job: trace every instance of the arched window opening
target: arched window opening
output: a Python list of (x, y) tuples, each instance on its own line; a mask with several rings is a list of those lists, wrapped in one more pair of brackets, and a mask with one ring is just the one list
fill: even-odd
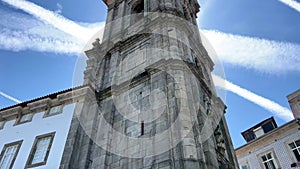
[(132, 10), (132, 14), (137, 14), (145, 12), (144, 11), (144, 0), (138, 0), (134, 5), (133, 3)]
[(143, 18), (144, 8), (144, 0), (139, 0), (135, 2), (132, 6), (131, 15), (132, 13), (132, 22), (130, 23), (134, 23)]

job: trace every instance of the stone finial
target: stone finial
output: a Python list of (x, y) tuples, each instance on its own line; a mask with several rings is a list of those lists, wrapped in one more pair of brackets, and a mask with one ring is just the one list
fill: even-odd
[(95, 41), (95, 42), (92, 43), (94, 47), (95, 48), (96, 48), (100, 46), (100, 39), (98, 37)]

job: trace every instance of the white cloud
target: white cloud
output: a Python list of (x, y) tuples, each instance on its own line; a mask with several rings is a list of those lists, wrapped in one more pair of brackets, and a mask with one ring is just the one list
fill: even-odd
[[(0, 9), (0, 27), (0, 49), (17, 51), (24, 50), (31, 50), (43, 52), (49, 52), (69, 54), (76, 54), (81, 53), (86, 43), (84, 40), (80, 40), (77, 38), (57, 28), (50, 24), (46, 24), (43, 22), (29, 15), (12, 10), (8, 9)], [(77, 23), (73, 22), (80, 27), (82, 27), (92, 33), (95, 32), (104, 26), (104, 23)], [(76, 34), (81, 34), (81, 32), (76, 32)]]
[(75, 37), (86, 42), (88, 41), (90, 37), (95, 33), (90, 31), (90, 29), (83, 27), (72, 21), (68, 19), (67, 19), (60, 15), (52, 11), (50, 11), (30, 2), (22, 0), (1, 0), (4, 2), (18, 9), (20, 9), (30, 14), (39, 19), (47, 24), (49, 24), (58, 29)]
[(300, 3), (294, 0), (278, 0), (281, 2), (289, 6), (299, 12), (300, 12)]
[[(32, 26), (27, 28), (23, 27), (21, 23), (15, 23), (22, 26), (18, 30), (8, 25), (12, 22), (5, 23), (5, 18), (0, 19), (6, 28), (1, 30), (0, 35), (0, 48), (12, 50), (21, 50), (28, 49), (42, 51), (68, 53), (76, 53), (81, 51), (81, 46), (90, 39), (96, 30), (99, 30), (99, 25), (103, 25), (103, 23), (87, 24), (78, 24), (59, 15), (45, 9), (32, 3), (21, 0), (3, 0), (11, 5), (28, 13), (45, 22), (40, 24), (37, 20), (35, 22), (25, 17), (20, 17), (13, 18), (19, 22), (33, 22)], [(297, 55), (300, 51), (300, 45), (291, 43), (279, 42), (256, 38), (235, 35), (214, 31), (204, 31), (206, 36), (212, 44), (222, 61), (232, 64), (246, 67), (265, 72), (276, 73), (274, 72), (300, 71), (300, 59)], [(214, 80), (222, 83), (216, 83), (216, 85), (225, 83), (227, 85), (218, 85), (220, 87), (237, 94), (242, 97), (259, 105), (272, 112), (279, 117), (285, 120), (290, 120), (292, 116), (291, 112), (287, 109), (272, 101), (257, 95), (240, 87), (222, 79), (214, 77)], [(74, 38), (75, 37), (81, 39), (81, 42)]]
[(76, 38), (61, 31), (48, 24), (44, 24), (44, 23), (27, 15), (20, 13), (12, 11), (7, 11), (0, 9), (0, 15), (5, 17), (0, 17), (0, 49), (11, 50), (15, 51), (26, 50), (31, 50), (47, 52), (64, 53), (76, 54), (81, 51), (82, 51), (84, 43), (83, 43)]
[(0, 48), (3, 49), (15, 51), (26, 50), (28, 49), (43, 52), (65, 53), (74, 54), (76, 54), (82, 51), (82, 45), (77, 43), (74, 43), (74, 41), (63, 40), (58, 38), (45, 37), (37, 35), (38, 34), (29, 34), (28, 32), (24, 31), (14, 31), (2, 29), (1, 33), (0, 34)]
[(226, 90), (234, 93), (258, 105), (271, 112), (276, 116), (286, 121), (289, 121), (293, 119), (293, 115), (291, 111), (287, 108), (283, 107), (277, 103), (268, 99), (258, 95), (248, 90), (244, 89), (239, 86), (232, 83), (218, 76), (214, 75), (212, 75), (215, 86)]
[[(300, 71), (300, 57), (296, 54), (300, 53), (300, 45), (286, 42), (280, 42), (257, 38), (223, 33), (216, 31), (211, 31), (205, 30), (204, 33), (211, 43), (218, 55), (219, 59), (225, 63), (228, 63), (268, 73), (279, 73), (291, 71)], [(81, 39), (81, 41), (74, 40), (72, 44), (83, 44), (90, 39), (103, 23), (90, 24), (94, 26), (89, 26), (86, 24), (81, 25), (63, 17), (60, 15), (29, 2), (21, 0), (2, 0), (18, 9), (21, 9), (38, 18), (48, 24), (74, 37)], [(40, 29), (39, 31), (43, 30), (46, 36), (52, 32), (47, 29)], [(71, 41), (65, 42), (70, 45)], [(62, 49), (57, 52), (63, 52)], [(64, 39), (60, 39), (61, 43)]]
[(20, 103), (23, 102), (15, 98), (4, 93), (0, 91), (0, 95), (2, 95), (4, 97), (17, 103)]
[(286, 42), (281, 42), (252, 37), (243, 36), (224, 33), (217, 31), (207, 30), (202, 31), (206, 37), (209, 41), (213, 47), (217, 54), (219, 59), (225, 63), (241, 66), (252, 69), (267, 73), (284, 73), (290, 71), (295, 71), (300, 72), (300, 59), (299, 55), (300, 51), (300, 45), (298, 44)]

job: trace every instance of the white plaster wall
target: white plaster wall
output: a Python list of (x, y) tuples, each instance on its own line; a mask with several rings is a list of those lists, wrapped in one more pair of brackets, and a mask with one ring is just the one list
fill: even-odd
[[(239, 159), (238, 160), (238, 161), (240, 165), (242, 162), (248, 161), (248, 162), (250, 169), (260, 169), (260, 162), (257, 156), (259, 154), (267, 151), (273, 148), (276, 155), (280, 164), (281, 169), (290, 169), (291, 164), (295, 162), (294, 161), (289, 154), (290, 148), (289, 150), (287, 146), (286, 148), (285, 142), (292, 140), (300, 136), (300, 132), (299, 130), (294, 133), (289, 135), (288, 136), (276, 141), (261, 149), (254, 152), (250, 152), (252, 153)], [(299, 169), (300, 169), (300, 167), (296, 168)]]
[(43, 118), (45, 112), (41, 112), (34, 115), (32, 121), (30, 122), (14, 126), (15, 120), (7, 122), (2, 130), (0, 130), (0, 151), (2, 150), (5, 144), (21, 140), (23, 141), (16, 159), (13, 166), (13, 169), (20, 169), (24, 168), (35, 139), (35, 137), (41, 135), (53, 132), (56, 132), (54, 138), (53, 142), (48, 158), (46, 165), (35, 167), (35, 169), (58, 169), (60, 163), (68, 133), (70, 125), (74, 110), (75, 104), (70, 104), (63, 107), (63, 113), (56, 115)]

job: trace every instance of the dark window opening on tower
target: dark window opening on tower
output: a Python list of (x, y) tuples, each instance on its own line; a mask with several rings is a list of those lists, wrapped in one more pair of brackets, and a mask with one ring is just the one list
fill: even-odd
[(134, 23), (139, 20), (143, 18), (144, 6), (144, 0), (140, 0), (138, 1), (134, 4), (133, 4), (131, 13), (132, 15), (132, 22), (130, 23)]
[(119, 9), (118, 6), (115, 6), (113, 10), (113, 20), (116, 19), (119, 13)]
[(139, 1), (134, 4), (136, 5), (133, 5), (132, 10), (132, 14), (143, 13), (144, 11), (144, 0), (139, 0)]
[(191, 14), (191, 22), (194, 24), (196, 24), (196, 20), (195, 17), (196, 17), (192, 12)]
[(141, 136), (145, 135), (144, 134), (144, 121), (142, 121), (141, 124)]

